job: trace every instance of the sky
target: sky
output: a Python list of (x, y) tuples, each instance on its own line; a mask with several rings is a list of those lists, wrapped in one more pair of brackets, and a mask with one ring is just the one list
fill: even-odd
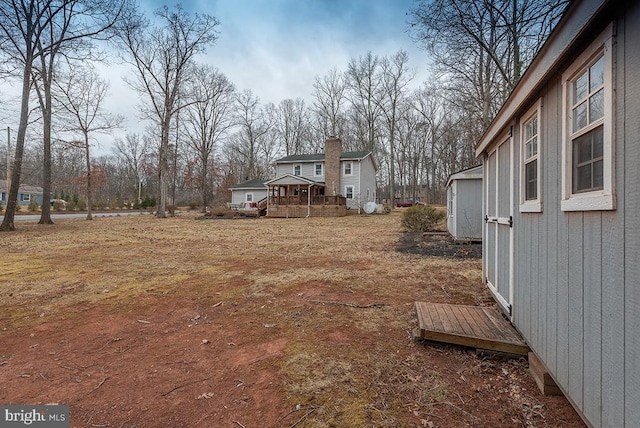
[[(263, 103), (272, 102), (276, 104), (285, 99), (303, 98), (309, 106), (313, 101), (312, 95), (315, 76), (323, 77), (333, 68), (341, 72), (346, 70), (349, 59), (362, 57), (369, 51), (378, 56), (390, 56), (402, 49), (409, 54), (409, 65), (416, 74), (411, 86), (418, 88), (426, 78), (427, 54), (411, 38), (407, 31), (408, 12), (413, 5), (413, 0), (184, 0), (181, 5), (191, 14), (198, 13), (213, 15), (220, 21), (218, 38), (214, 45), (208, 48), (206, 55), (199, 56), (196, 60), (215, 66), (233, 82), (238, 90), (251, 90)], [(144, 124), (139, 120), (137, 107), (142, 98), (121, 80), (132, 69), (111, 60), (108, 65), (102, 66), (104, 75), (110, 82), (111, 90), (104, 106), (111, 112), (124, 115), (126, 120), (121, 129), (113, 131), (111, 135), (97, 135), (96, 152), (108, 153), (113, 140), (130, 132), (143, 132)], [(141, 0), (143, 8), (151, 12), (165, 3), (152, 0)], [(17, 116), (14, 121), (8, 119), (7, 126), (17, 127)], [(2, 87), (0, 94), (6, 100), (6, 91)], [(17, 81), (13, 89), (20, 88)], [(175, 3), (167, 3), (170, 8)]]

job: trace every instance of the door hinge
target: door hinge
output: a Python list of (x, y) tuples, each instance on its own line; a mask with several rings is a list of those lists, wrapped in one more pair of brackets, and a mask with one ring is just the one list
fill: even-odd
[(485, 215), (484, 219), (485, 223), (488, 223), (489, 217), (488, 219), (488, 215)]
[(513, 216), (510, 216), (509, 219), (509, 225), (512, 229), (513, 225)]

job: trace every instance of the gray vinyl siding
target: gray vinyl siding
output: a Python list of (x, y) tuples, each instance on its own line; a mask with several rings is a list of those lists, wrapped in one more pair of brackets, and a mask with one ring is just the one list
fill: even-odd
[[(340, 179), (341, 192), (344, 196), (346, 186), (354, 186), (354, 196), (353, 200), (348, 200), (346, 205), (350, 208), (356, 209), (363, 206), (367, 202), (376, 200), (376, 187), (375, 170), (370, 156), (361, 160), (341, 161), (340, 167), (341, 171)], [(347, 161), (352, 163), (352, 175), (344, 175), (344, 165)], [(371, 191), (367, 200), (367, 190)]]
[[(303, 162), (299, 163), (301, 166), (301, 175), (299, 176), (316, 181), (324, 181), (324, 162), (323, 161), (319, 162)], [(288, 174), (294, 175), (294, 165), (298, 165), (293, 163), (284, 163), (282, 164), (277, 164), (277, 168), (276, 177), (279, 177), (283, 175)], [(323, 167), (323, 176), (315, 176), (315, 163), (322, 163)]]
[(630, 427), (640, 425), (640, 167), (640, 50), (636, 47), (640, 36), (640, 6), (632, 1), (624, 18), (618, 20), (615, 39), (613, 83), (616, 91), (614, 99), (614, 184), (617, 197), (616, 210), (606, 211), (564, 212), (560, 210), (562, 162), (562, 104), (561, 69), (532, 100), (543, 97), (541, 139), (541, 184), (543, 209), (541, 213), (519, 213), (518, 208), (520, 185), (519, 169), (520, 161), (518, 119), (513, 132), (515, 140), (514, 255), (514, 283), (515, 287), (513, 321), (532, 349), (542, 360), (562, 390), (590, 424), (596, 427)]
[(452, 209), (448, 219), (449, 232), (456, 240), (469, 240), (467, 239), (480, 240), (482, 236), (482, 179), (461, 179), (453, 181), (447, 192), (453, 193), (449, 196), (453, 198)]

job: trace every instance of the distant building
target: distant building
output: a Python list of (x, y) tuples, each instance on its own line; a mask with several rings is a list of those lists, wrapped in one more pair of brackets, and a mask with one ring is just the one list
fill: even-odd
[[(41, 207), (43, 199), (43, 191), (42, 187), (40, 187), (24, 184), (20, 184), (19, 189), (17, 203), (22, 206), (28, 206), (34, 199)], [(6, 208), (8, 197), (8, 193), (7, 184), (6, 180), (0, 180), (0, 200)]]

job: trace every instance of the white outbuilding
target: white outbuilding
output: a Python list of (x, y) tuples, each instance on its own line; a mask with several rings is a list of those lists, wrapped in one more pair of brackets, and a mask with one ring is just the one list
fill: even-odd
[(456, 241), (482, 241), (482, 223), (483, 219), (482, 208), (482, 187), (483, 167), (480, 165), (460, 171), (451, 175), (447, 183), (447, 227), (448, 231)]

